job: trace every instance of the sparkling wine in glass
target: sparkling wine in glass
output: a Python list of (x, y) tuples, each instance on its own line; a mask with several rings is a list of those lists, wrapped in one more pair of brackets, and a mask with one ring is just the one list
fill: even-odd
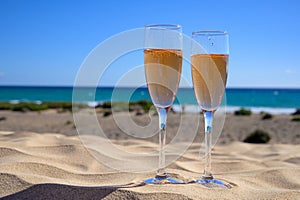
[(221, 181), (214, 178), (211, 171), (211, 158), (213, 118), (216, 111), (221, 103), (225, 90), (227, 78), (227, 72), (229, 52), (228, 39), (228, 33), (223, 31), (197, 31), (192, 34), (193, 41), (192, 44), (192, 53), (191, 57), (193, 86), (197, 101), (204, 115), (205, 129), (205, 161), (204, 172), (201, 178), (195, 181), (208, 187), (219, 187), (230, 188), (228, 185)]
[(179, 85), (182, 67), (182, 30), (180, 25), (161, 24), (145, 25), (145, 40), (144, 61), (144, 65), (146, 80), (151, 99), (158, 112), (159, 120), (159, 157), (158, 168), (156, 176), (143, 181), (147, 184), (182, 183), (174, 178), (169, 177), (165, 170), (165, 150), (164, 148), (166, 140), (166, 128), (167, 114), (174, 101)]

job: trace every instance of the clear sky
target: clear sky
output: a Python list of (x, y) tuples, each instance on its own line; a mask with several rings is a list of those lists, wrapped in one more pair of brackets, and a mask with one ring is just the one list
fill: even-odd
[[(0, 0), (0, 85), (72, 85), (81, 64), (90, 51), (107, 38), (126, 30), (142, 27), (146, 24), (155, 23), (177, 23), (182, 25), (184, 34), (190, 35), (192, 31), (200, 29), (216, 29), (227, 30), (230, 35), (230, 58), (228, 87), (289, 87), (300, 88), (300, 0), (294, 0), (201, 0), (154, 0), (150, 1), (142, 0), (81, 0)], [(109, 78), (103, 80), (103, 85), (113, 85)], [(144, 62), (142, 57), (138, 59), (132, 56), (132, 59), (137, 59), (137, 63)], [(113, 69), (107, 77), (114, 77)], [(187, 69), (183, 73), (190, 73)]]

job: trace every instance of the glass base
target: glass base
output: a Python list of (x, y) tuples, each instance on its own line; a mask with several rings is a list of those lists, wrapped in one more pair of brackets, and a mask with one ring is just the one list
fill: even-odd
[(220, 187), (222, 188), (229, 189), (232, 187), (228, 184), (227, 184), (220, 180), (214, 179), (213, 177), (209, 178), (202, 177), (201, 179), (196, 180), (196, 184), (197, 183), (204, 185), (206, 187), (212, 188), (216, 188)]
[(158, 175), (153, 178), (151, 178), (144, 180), (144, 183), (149, 184), (181, 184), (185, 183), (178, 180), (171, 178), (166, 175), (160, 176)]

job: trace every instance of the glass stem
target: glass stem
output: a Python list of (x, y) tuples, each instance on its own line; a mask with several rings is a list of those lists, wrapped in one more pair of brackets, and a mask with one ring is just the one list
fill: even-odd
[(213, 179), (212, 173), (211, 170), (211, 157), (212, 139), (212, 133), (213, 115), (213, 111), (202, 111), (204, 112), (205, 128), (205, 161), (203, 178), (206, 179)]
[(157, 108), (157, 110), (159, 118), (159, 161), (158, 165), (157, 176), (166, 176), (165, 167), (165, 151), (164, 147), (166, 142), (166, 125), (168, 108)]

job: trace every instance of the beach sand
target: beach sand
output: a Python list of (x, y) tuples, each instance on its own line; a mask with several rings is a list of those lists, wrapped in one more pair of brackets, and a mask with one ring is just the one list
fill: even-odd
[[(210, 188), (194, 183), (194, 180), (200, 177), (203, 171), (203, 161), (199, 156), (200, 142), (203, 137), (197, 136), (187, 151), (167, 167), (167, 171), (172, 175), (190, 183), (183, 185), (143, 185), (142, 181), (154, 175), (156, 171), (148, 171), (144, 173), (122, 172), (112, 169), (97, 160), (83, 145), (76, 131), (71, 112), (58, 113), (54, 110), (50, 110), (39, 113), (31, 112), (24, 113), (7, 111), (0, 111), (0, 134), (0, 197), (7, 199), (158, 199), (300, 199), (300, 122), (291, 122), (292, 116), (288, 115), (275, 115), (271, 120), (261, 120), (261, 115), (243, 116), (236, 116), (227, 113), (225, 124), (221, 135), (212, 152), (212, 165), (214, 176), (229, 184), (232, 188), (228, 190), (221, 188)], [(157, 151), (157, 135), (146, 140), (133, 138), (123, 133), (114, 122), (113, 116), (104, 117), (100, 113), (98, 118), (103, 129), (110, 141), (128, 150), (138, 152), (142, 150)], [(270, 134), (272, 140), (267, 144), (251, 144), (242, 142), (245, 137), (256, 129), (262, 129)], [(182, 115), (170, 113), (168, 121), (168, 131), (169, 137), (167, 141), (172, 141)], [(149, 124), (149, 115), (145, 114), (137, 116), (132, 112), (132, 119), (139, 124)], [(192, 123), (195, 115), (184, 114), (184, 118), (191, 119), (186, 123)], [(201, 136), (203, 126), (200, 124), (198, 131)], [(152, 163), (151, 159), (143, 164), (147, 165)]]

